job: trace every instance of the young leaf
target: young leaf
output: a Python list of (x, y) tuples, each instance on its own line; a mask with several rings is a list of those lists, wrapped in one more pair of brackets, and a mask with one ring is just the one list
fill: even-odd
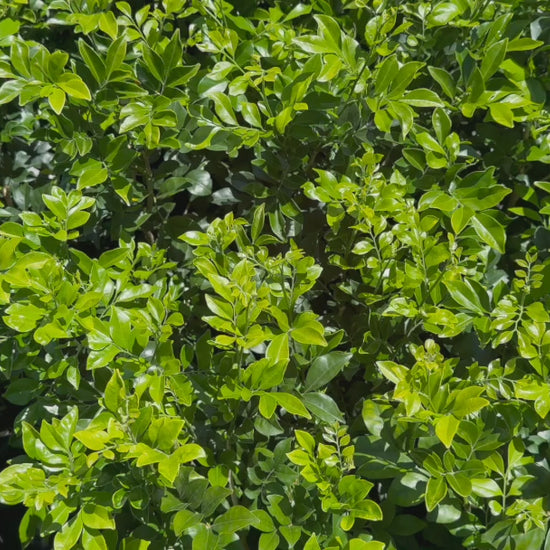
[(105, 407), (114, 413), (116, 413), (126, 397), (124, 381), (119, 371), (115, 370), (105, 389), (104, 398)]
[(80, 537), (83, 527), (83, 523), (80, 512), (69, 522), (65, 523), (65, 524), (60, 531), (58, 531), (54, 539), (54, 550), (70, 550), (75, 547)]
[(91, 100), (91, 95), (87, 86), (78, 75), (71, 73), (64, 73), (59, 78), (56, 83), (59, 87), (71, 97), (78, 99)]
[(450, 448), (460, 423), (453, 415), (446, 415), (448, 416), (443, 416), (437, 419), (435, 423), (435, 432), (437, 436), (444, 445), (448, 448)]
[(66, 99), (66, 95), (64, 91), (59, 88), (54, 87), (48, 97), (48, 100), (51, 106), (57, 115), (61, 113), (65, 104)]

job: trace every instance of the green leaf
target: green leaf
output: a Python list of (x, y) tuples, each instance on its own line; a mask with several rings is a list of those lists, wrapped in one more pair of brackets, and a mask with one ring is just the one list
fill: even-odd
[(464, 12), (464, 7), (458, 2), (442, 2), (435, 5), (429, 14), (428, 21), (428, 27), (442, 26), (447, 24), (458, 16)]
[(14, 20), (8, 17), (4, 17), (2, 21), (0, 21), (0, 40), (2, 40), (19, 32), (20, 25), (20, 21)]
[(63, 73), (56, 82), (56, 83), (66, 94), (77, 99), (91, 100), (91, 95), (89, 89), (79, 76), (73, 73)]
[(525, 451), (525, 446), (521, 440), (516, 437), (510, 441), (507, 452), (508, 468), (509, 470), (518, 466), (522, 463), (523, 458)]
[(293, 339), (302, 344), (326, 346), (327, 343), (324, 337), (324, 327), (309, 314), (301, 314), (296, 320), (293, 325), (291, 333)]
[(279, 406), (284, 408), (290, 413), (295, 415), (304, 417), (309, 419), (311, 416), (302, 402), (299, 398), (291, 394), (283, 392), (274, 392), (267, 394), (274, 399)]
[(200, 458), (205, 458), (206, 454), (204, 450), (200, 445), (192, 443), (188, 443), (181, 446), (174, 452), (177, 456), (180, 463), (187, 463), (196, 460)]
[(81, 514), (82, 522), (85, 527), (95, 529), (115, 529), (115, 523), (108, 508), (95, 504), (88, 503), (82, 509)]
[(514, 51), (527, 51), (535, 49), (543, 45), (545, 43), (540, 40), (535, 40), (531, 38), (527, 37), (521, 37), (523, 38), (518, 38), (508, 41), (507, 46), (507, 52)]
[(59, 88), (54, 87), (48, 97), (48, 100), (51, 106), (56, 113), (59, 114), (61, 113), (65, 104), (66, 99), (66, 95), (64, 91)]
[(545, 394), (539, 396), (535, 401), (534, 406), (535, 410), (540, 417), (544, 419), (550, 411), (550, 399), (549, 395), (545, 393)]
[(469, 280), (465, 279), (464, 282), (457, 280), (443, 281), (450, 295), (454, 301), (468, 310), (481, 315), (486, 314), (486, 309), (482, 303), (482, 300)]
[(474, 213), (470, 208), (466, 207), (461, 207), (456, 209), (453, 213), (451, 217), (451, 224), (454, 231), (457, 235), (461, 233), (464, 228), (465, 228), (472, 217)]
[(317, 536), (313, 533), (307, 541), (303, 548), (303, 550), (321, 550), (321, 548), (318, 542)]
[(5, 311), (7, 314), (2, 319), (7, 326), (19, 332), (27, 332), (34, 329), (39, 321), (46, 315), (47, 311), (31, 304), (25, 304), (17, 303), (8, 307)]
[(290, 21), (299, 17), (310, 13), (312, 9), (311, 5), (300, 3), (298, 3), (291, 9), (289, 13), (285, 15), (284, 20), (286, 22)]
[(285, 130), (288, 125), (292, 120), (294, 111), (293, 107), (285, 107), (281, 112), (272, 119), (267, 120), (273, 123), (276, 129), (279, 134), (284, 134)]
[(435, 432), (437, 436), (444, 445), (449, 449), (460, 424), (460, 421), (456, 419), (453, 415), (446, 415), (438, 418), (435, 422)]
[(244, 506), (237, 505), (231, 508), (215, 520), (212, 526), (213, 530), (220, 534), (230, 534), (248, 527), (259, 524), (258, 518)]
[(132, 330), (131, 318), (129, 313), (127, 310), (117, 307), (111, 307), (111, 313), (109, 331), (111, 338), (115, 345), (124, 350), (131, 352), (135, 339), (135, 334)]
[(78, 46), (80, 54), (87, 67), (96, 81), (100, 84), (105, 80), (106, 68), (102, 59), (94, 49), (89, 46), (84, 40), (80, 39), (78, 41)]
[(261, 115), (256, 103), (244, 102), (241, 105), (241, 113), (245, 121), (252, 126), (258, 128), (262, 129), (263, 127)]
[(99, 28), (107, 34), (109, 35), (112, 40), (116, 40), (118, 33), (118, 26), (116, 18), (112, 11), (108, 11), (106, 12), (102, 12), (99, 17)]
[(550, 322), (550, 315), (541, 302), (534, 302), (525, 307), (525, 311), (530, 318), (535, 321), (545, 323)]
[(27, 378), (21, 378), (11, 381), (3, 396), (8, 401), (16, 405), (22, 406), (26, 405), (39, 394), (41, 389), (38, 381)]
[(315, 449), (315, 440), (311, 434), (302, 430), (295, 430), (295, 436), (297, 441), (301, 447), (305, 449), (311, 454), (313, 454)]
[(251, 237), (253, 242), (257, 241), (261, 234), (265, 223), (265, 202), (259, 205), (254, 212), (253, 220), (251, 228)]
[(202, 169), (196, 169), (186, 173), (185, 179), (189, 185), (187, 189), (190, 194), (194, 196), (202, 197), (211, 195), (213, 183), (210, 173)]
[(432, 124), (436, 133), (438, 141), (443, 144), (449, 135), (451, 131), (452, 127), (452, 122), (449, 116), (445, 110), (440, 108), (434, 110), (432, 117)]
[(203, 233), (196, 231), (189, 231), (179, 237), (183, 241), (193, 246), (208, 245), (210, 241), (209, 236)]
[[(179, 418), (175, 418), (163, 417), (165, 418), (154, 419), (151, 423), (148, 430), (148, 437), (151, 445), (163, 451), (167, 452), (171, 451), (184, 425), (184, 421)], [(198, 445), (200, 451), (202, 451)]]
[(82, 226), (86, 224), (86, 223), (90, 217), (90, 213), (83, 211), (75, 211), (68, 216), (67, 221), (67, 230), (71, 230)]
[(472, 489), (472, 493), (484, 498), (490, 498), (502, 496), (502, 491), (498, 484), (494, 480), (490, 479), (480, 478), (471, 479)]
[(207, 95), (214, 100), (214, 108), (216, 113), (222, 122), (225, 122), (226, 124), (238, 126), (238, 122), (235, 116), (235, 114), (232, 106), (229, 97), (221, 92), (212, 92)]
[(110, 437), (105, 431), (97, 429), (88, 429), (75, 433), (75, 438), (81, 442), (88, 448), (94, 451), (99, 451), (103, 450)]
[(325, 339), (322, 333), (313, 326), (304, 326), (299, 328), (293, 329), (291, 333), (294, 340), (300, 343), (308, 345), (313, 345), (326, 346), (327, 344)]
[(499, 68), (506, 54), (508, 40), (504, 39), (493, 44), (489, 47), (482, 58), (481, 71), (484, 80), (487, 81)]
[(459, 495), (466, 498), (471, 494), (472, 490), (472, 484), (469, 478), (465, 473), (459, 472), (450, 473), (446, 478), (451, 488)]
[(441, 87), (443, 91), (450, 99), (454, 99), (456, 95), (456, 85), (454, 80), (450, 73), (444, 69), (440, 67), (433, 67), (431, 66), (427, 68), (429, 72), (432, 77)]
[(411, 61), (401, 66), (398, 71), (394, 81), (391, 84), (391, 89), (388, 97), (393, 98), (399, 98), (413, 80), (416, 78), (417, 74), (424, 65), (424, 63), (416, 61)]
[(348, 364), (353, 354), (335, 351), (328, 354), (317, 357), (313, 362), (307, 373), (304, 391), (308, 392), (314, 390), (320, 389), (327, 384), (340, 373), (343, 368)]
[(383, 95), (388, 89), (390, 85), (395, 79), (399, 71), (399, 67), (395, 56), (389, 56), (378, 67), (375, 83), (375, 95)]
[(125, 59), (127, 50), (127, 42), (124, 36), (121, 36), (111, 43), (107, 51), (107, 56), (105, 60), (105, 79), (109, 79), (115, 70), (120, 68)]
[(429, 513), (430, 512), (435, 509), (440, 502), (446, 497), (447, 493), (447, 485), (443, 477), (431, 477), (428, 481), (426, 489), (425, 498), (426, 507)]
[(99, 258), (99, 264), (104, 268), (108, 268), (114, 266), (123, 267), (127, 258), (129, 257), (130, 251), (128, 248), (116, 248), (104, 252)]
[(437, 189), (423, 194), (419, 201), (418, 206), (419, 211), (422, 211), (431, 208), (437, 209), (446, 212), (453, 212), (458, 204), (458, 201), (446, 193)]
[(140, 539), (133, 538), (129, 537), (125, 537), (121, 542), (122, 543), (121, 550), (148, 550), (150, 546), (151, 541)]
[(258, 550), (277, 550), (279, 547), (280, 538), (276, 531), (269, 533), (262, 533), (260, 537), (259, 542)]
[(108, 177), (108, 170), (100, 161), (93, 159), (87, 159), (87, 160), (76, 163), (71, 171), (72, 175), (78, 176), (77, 183), (77, 188), (82, 189), (99, 185), (105, 182)]
[(192, 550), (217, 550), (221, 547), (218, 544), (219, 540), (217, 536), (213, 533), (211, 527), (207, 527), (205, 524), (201, 524), (197, 527), (195, 527), (196, 531), (193, 539)]
[(76, 546), (81, 534), (83, 528), (83, 524), (80, 512), (78, 515), (69, 522), (65, 523), (60, 531), (58, 531), (54, 539), (54, 550), (69, 550)]
[(266, 350), (266, 356), (272, 363), (287, 362), (289, 359), (289, 340), (288, 333), (281, 333), (281, 334), (274, 336), (272, 340), (268, 346)]
[(414, 112), (412, 108), (408, 105), (400, 103), (397, 101), (392, 101), (389, 105), (389, 109), (399, 120), (401, 124), (403, 137), (406, 137), (412, 128), (414, 121)]
[(478, 396), (483, 392), (483, 388), (474, 385), (473, 387), (465, 388), (457, 392), (454, 400), (452, 411), (455, 416), (459, 418), (475, 413), (490, 404), (488, 400)]
[(393, 383), (397, 385), (406, 377), (408, 370), (407, 368), (392, 361), (377, 361), (376, 365), (384, 377), (391, 381)]
[(288, 453), (287, 454), (288, 459), (294, 464), (301, 466), (305, 466), (309, 465), (312, 460), (310, 456), (306, 452), (299, 449), (293, 451)]
[(443, 107), (444, 104), (438, 95), (430, 89), (420, 88), (408, 92), (403, 95), (400, 101), (412, 106), (419, 107)]
[(317, 393), (307, 393), (302, 396), (302, 400), (305, 405), (313, 415), (322, 421), (331, 424), (336, 422), (340, 423), (344, 423), (344, 418), (335, 401), (329, 396), (323, 393)]
[(274, 397), (270, 394), (261, 394), (259, 401), (259, 412), (263, 417), (268, 419), (272, 417), (275, 412), (277, 406), (277, 402)]
[(258, 520), (258, 524), (255, 524), (255, 528), (263, 532), (272, 532), (276, 530), (273, 520), (269, 514), (264, 510), (259, 509), (257, 510), (253, 510), (252, 512)]
[(176, 536), (180, 537), (184, 531), (193, 527), (198, 524), (201, 520), (201, 516), (189, 510), (179, 510), (175, 515), (173, 521), (173, 529)]
[(53, 187), (51, 195), (43, 194), (42, 199), (44, 203), (48, 208), (59, 220), (63, 220), (67, 217), (68, 211), (68, 204), (66, 194), (62, 190), (57, 187)]
[(15, 80), (8, 80), (0, 85), (0, 105), (8, 103), (14, 99), (19, 96), (25, 85), (25, 81)]
[(489, 105), (489, 110), (492, 118), (498, 123), (506, 127), (510, 128), (514, 128), (514, 114), (512, 109), (510, 105), (506, 103), (493, 103)]
[(435, 152), (445, 156), (446, 154), (445, 150), (441, 146), (428, 132), (423, 132), (416, 135), (416, 139), (419, 144), (426, 150)]
[(122, 121), (120, 125), (120, 133), (124, 133), (146, 124), (150, 121), (151, 116), (150, 107), (134, 103), (125, 106), (121, 109), (120, 113)]
[(481, 240), (501, 253), (505, 253), (506, 235), (504, 227), (488, 214), (477, 212), (471, 219), (472, 226)]
[(107, 409), (115, 413), (117, 412), (120, 406), (124, 401), (126, 397), (125, 384), (119, 371), (115, 370), (112, 376), (106, 386), (104, 394), (104, 403)]
[(300, 538), (303, 529), (299, 526), (291, 525), (284, 525), (279, 528), (280, 533), (281, 533), (288, 544), (290, 548), (294, 547)]
[(334, 18), (327, 15), (314, 15), (314, 18), (317, 23), (320, 35), (330, 44), (334, 51), (338, 51), (340, 48), (340, 44), (342, 37), (342, 32), (338, 23)]
[(84, 528), (82, 534), (82, 546), (88, 550), (109, 550), (105, 539), (103, 535), (98, 531), (94, 529), (90, 529)]
[(349, 546), (345, 546), (347, 550), (383, 550), (387, 547), (383, 542), (375, 541), (365, 541), (358, 538), (354, 538), (349, 541)]

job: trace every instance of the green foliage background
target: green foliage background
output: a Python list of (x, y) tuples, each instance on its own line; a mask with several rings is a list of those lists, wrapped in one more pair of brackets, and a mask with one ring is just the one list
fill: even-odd
[(549, 549), (550, 423), (550, 226), (549, 3), (541, 0), (484, 1), (314, 0), (309, 2), (245, 0), (171, 0), (127, 3), (104, 0), (0, 0), (0, 177), (3, 192), (0, 213), (0, 366), (4, 412), (19, 411), (9, 433), (15, 456), (0, 473), (0, 503), (27, 507), (18, 533), (24, 547), (43, 536), (57, 550), (253, 549), (358, 550)]

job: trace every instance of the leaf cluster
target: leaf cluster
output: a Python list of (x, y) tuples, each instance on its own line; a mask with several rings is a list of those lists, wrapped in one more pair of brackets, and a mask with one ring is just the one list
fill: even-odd
[(550, 9), (544, 1), (289, 0), (174, 0), (125, 2), (106, 0), (0, 0), (0, 359), (1, 407), (17, 416), (5, 428), (13, 451), (0, 472), (0, 504), (27, 507), (18, 532), (24, 548), (41, 536), (57, 550), (283, 550), (550, 549), (548, 517), (550, 378), (550, 109)]

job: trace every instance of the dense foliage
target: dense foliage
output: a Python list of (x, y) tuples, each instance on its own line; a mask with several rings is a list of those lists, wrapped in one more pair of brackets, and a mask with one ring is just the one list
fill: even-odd
[(550, 225), (550, 6), (546, 0), (309, 0), (169, 0), (131, 3), (106, 0), (0, 0), (0, 183), (0, 368), (4, 415), (18, 414), (8, 428), (13, 457), (0, 473), (0, 503), (27, 507), (18, 532), (24, 548), (42, 536), (57, 550), (216, 550), (548, 549), (550, 500)]

